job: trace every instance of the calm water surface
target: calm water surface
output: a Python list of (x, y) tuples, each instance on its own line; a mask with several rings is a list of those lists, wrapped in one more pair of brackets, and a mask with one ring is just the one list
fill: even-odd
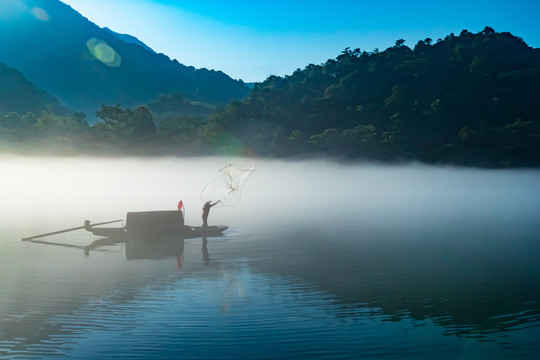
[[(33, 159), (2, 157), (0, 163), (3, 178), (0, 193), (0, 359), (56, 358), (271, 359), (311, 358), (330, 359), (384, 358), (403, 359), (537, 359), (540, 349), (540, 170), (490, 171), (413, 166), (342, 165), (316, 161), (290, 163), (246, 159), (146, 160)], [(186, 223), (200, 225), (200, 190), (217, 175), (217, 170), (230, 162), (257, 168), (245, 188), (239, 205), (212, 209), (209, 223), (230, 225), (223, 237), (170, 242), (148, 245), (132, 243), (103, 246), (84, 254), (83, 248), (98, 238), (82, 230), (40, 239), (46, 243), (21, 242), (23, 237), (81, 225), (86, 218), (96, 222), (125, 218), (126, 211), (174, 209), (180, 197), (186, 205)]]

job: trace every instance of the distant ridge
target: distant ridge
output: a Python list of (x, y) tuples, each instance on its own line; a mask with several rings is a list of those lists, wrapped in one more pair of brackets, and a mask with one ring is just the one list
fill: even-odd
[[(50, 110), (56, 113), (65, 113), (70, 111), (63, 107), (57, 99), (46, 92), (38, 88), (32, 83), (18, 70), (8, 67), (6, 64), (0, 63), (0, 117), (13, 112), (23, 115), (28, 112), (38, 113), (46, 110)], [(0, 119), (0, 126), (3, 126), (2, 122)]]
[(15, 2), (0, 2), (0, 61), (19, 70), (38, 87), (45, 90), (75, 111), (84, 112), (91, 118), (102, 104), (120, 104), (127, 107), (133, 107), (155, 99), (159, 93), (181, 92), (187, 99), (212, 104), (226, 103), (246, 97), (251, 90), (241, 81), (233, 80), (223, 72), (186, 66), (162, 54), (156, 54), (142, 46), (140, 41), (134, 46), (132, 37), (127, 37), (99, 27), (59, 0), (19, 0)]
[(237, 134), (236, 141), (253, 153), (274, 156), (298, 156), (302, 154), (325, 154), (350, 159), (356, 158), (382, 160), (411, 159), (431, 163), (448, 163), (492, 167), (540, 166), (540, 49), (529, 47), (522, 39), (507, 32), (497, 32), (490, 26), (475, 34), (463, 29), (458, 36), (451, 34), (436, 41), (428, 37), (410, 48), (400, 39), (391, 47), (383, 51), (376, 50), (369, 52), (347, 48), (335, 58), (319, 65), (311, 64), (284, 77), (272, 76), (255, 86), (247, 100), (230, 104), (228, 108), (212, 115), (209, 125), (217, 135), (210, 143), (217, 143), (222, 133)]
[(130, 44), (134, 44), (138, 45), (147, 50), (155, 54), (156, 52), (151, 48), (134, 36), (128, 34), (124, 34), (118, 33), (114, 31), (107, 27), (102, 28), (102, 29), (110, 33), (126, 43)]

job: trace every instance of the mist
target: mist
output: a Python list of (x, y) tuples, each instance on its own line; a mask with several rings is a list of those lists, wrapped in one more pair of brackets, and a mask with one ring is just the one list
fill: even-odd
[[(283, 161), (248, 158), (67, 158), (4, 156), (0, 158), (2, 181), (0, 188), (0, 311), (4, 320), (0, 324), (6, 349), (36, 355), (41, 348), (49, 356), (89, 351), (94, 356), (96, 343), (103, 347), (100, 353), (115, 354), (152, 341), (151, 349), (180, 349), (183, 343), (220, 342), (219, 334), (232, 334), (221, 340), (237, 354), (250, 344), (239, 328), (257, 334), (250, 345), (259, 352), (260, 338), (271, 339), (274, 324), (284, 324), (283, 339), (275, 344), (290, 344), (296, 348), (282, 358), (312, 350), (315, 342), (335, 350), (336, 357), (349, 350), (353, 359), (368, 332), (374, 355), (380, 357), (379, 350), (393, 347), (392, 353), (406, 355), (413, 342), (416, 349), (474, 347), (485, 351), (486, 338), (523, 349), (526, 354), (537, 354), (538, 322), (538, 235), (540, 231), (540, 170), (486, 170), (406, 164), (401, 165), (349, 164), (321, 160)], [(229, 163), (247, 169), (257, 166), (244, 187), (240, 201), (235, 206), (216, 206), (210, 211), (209, 225), (229, 225), (223, 236), (172, 242), (146, 238), (138, 257), (128, 257), (138, 242), (114, 243), (86, 253), (83, 248), (101, 239), (82, 229), (39, 239), (40, 243), (19, 241), (25, 237), (83, 225), (85, 219), (95, 223), (125, 218), (127, 211), (174, 210), (181, 198), (186, 208), (186, 224), (201, 226), (201, 191)], [(141, 336), (130, 345), (122, 341), (134, 339), (132, 328)], [(200, 346), (195, 346), (191, 357), (200, 357)], [(497, 342), (489, 353), (500, 354)], [(344, 347), (343, 338), (351, 340)]]
[(97, 222), (124, 218), (127, 211), (138, 211), (174, 209), (181, 198), (186, 206), (186, 224), (200, 225), (202, 201), (199, 196), (204, 186), (219, 175), (218, 170), (231, 163), (246, 169), (256, 166), (256, 170), (245, 185), (240, 202), (234, 206), (213, 208), (208, 221), (212, 224), (225, 224), (233, 228), (257, 230), (303, 228), (348, 229), (355, 230), (373, 227), (400, 229), (418, 228), (424, 231), (442, 231), (450, 227), (454, 229), (494, 230), (528, 233), (539, 230), (538, 220), (540, 213), (540, 170), (482, 170), (465, 168), (439, 167), (411, 164), (395, 166), (367, 164), (346, 164), (321, 160), (297, 161), (279, 161), (248, 158), (126, 158), (107, 159), (86, 158), (45, 158), (6, 156), (0, 158), (3, 179), (0, 189), (2, 227), (10, 227), (17, 232), (75, 226), (87, 219)]

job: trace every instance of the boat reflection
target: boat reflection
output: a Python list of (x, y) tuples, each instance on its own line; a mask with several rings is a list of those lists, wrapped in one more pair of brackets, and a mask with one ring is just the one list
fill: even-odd
[(182, 239), (174, 238), (160, 239), (160, 241), (149, 241), (148, 239), (140, 238), (133, 238), (126, 242), (125, 250), (126, 258), (130, 260), (146, 259), (150, 260), (174, 257), (181, 259), (184, 251), (184, 240)]
[[(123, 234), (120, 236), (116, 236), (99, 238), (88, 245), (84, 246), (73, 244), (33, 239), (29, 239), (24, 241), (44, 245), (66, 247), (78, 249), (82, 249), (85, 256), (89, 257), (92, 251), (111, 251), (111, 246), (120, 245), (124, 247), (127, 260), (153, 260), (177, 257), (178, 261), (178, 267), (181, 268), (186, 237), (162, 237), (156, 238), (137, 236), (130, 236)], [(210, 257), (208, 249), (208, 236), (202, 236), (202, 243), (201, 251), (203, 263), (207, 266), (210, 265)], [(220, 231), (219, 234), (212, 235), (212, 237), (219, 237), (223, 235)], [(196, 237), (192, 234), (188, 239), (193, 239)]]
[[(373, 317), (396, 321), (413, 319), (421, 325), (427, 320), (445, 329), (442, 334), (490, 340), (496, 334), (503, 336), (511, 331), (540, 328), (540, 269), (538, 259), (540, 245), (536, 242), (523, 243), (521, 247), (504, 247), (505, 242), (486, 239), (484, 244), (478, 239), (474, 244), (456, 240), (450, 245), (446, 242), (412, 242), (359, 240), (351, 241), (337, 239), (333, 241), (321, 241), (318, 237), (294, 238), (284, 236), (275, 238), (263, 237), (263, 241), (236, 241), (233, 251), (227, 251), (216, 242), (214, 250), (220, 264), (216, 269), (228, 266), (232, 269), (238, 263), (245, 266), (244, 259), (250, 259), (247, 268), (254, 273), (301, 280), (328, 295), (339, 305), (336, 317), (349, 319), (366, 316), (366, 310)], [(181, 238), (158, 239), (129, 237), (120, 239), (100, 238), (84, 248), (84, 253), (89, 256), (92, 251), (110, 251), (114, 245), (123, 244), (127, 260), (177, 258), (179, 267), (183, 266), (183, 258), (192, 244), (198, 246), (201, 238), (201, 254), (203, 266), (212, 266), (208, 246), (208, 237), (199, 237), (184, 250), (185, 240)], [(216, 272), (199, 272), (195, 275), (184, 265), (183, 271), (193, 276), (214, 276)], [(200, 264), (194, 267), (200, 271)]]
[[(90, 256), (91, 251), (104, 251), (108, 246), (121, 245), (125, 246), (126, 260), (142, 260), (140, 259), (153, 260), (177, 257), (180, 268), (184, 252), (185, 239), (181, 238), (167, 238), (153, 239), (138, 237), (131, 237), (127, 238), (123, 237), (121, 238), (102, 238), (94, 241), (89, 245), (83, 248), (85, 256)], [(203, 237), (201, 250), (203, 263), (208, 266), (210, 263), (210, 257), (208, 249), (208, 237)]]

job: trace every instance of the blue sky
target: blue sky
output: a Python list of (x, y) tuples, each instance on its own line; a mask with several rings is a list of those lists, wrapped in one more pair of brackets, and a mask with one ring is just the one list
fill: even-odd
[(490, 25), (498, 32), (507, 31), (521, 37), (532, 47), (540, 47), (540, 0), (501, 0), (407, 1), (297, 0), (231, 0), (227, 1), (181, 0), (61, 0), (98, 25), (135, 36), (152, 48), (186, 65), (220, 70), (235, 78), (249, 82), (262, 81), (271, 75), (286, 75), (311, 63), (319, 64), (337, 56), (345, 47), (358, 48), (368, 51), (378, 48), (383, 50), (394, 44), (397, 39), (406, 39), (405, 45), (412, 47), (420, 40), (430, 37), (435, 41), (453, 32), (457, 35), (463, 28), (475, 33)]

